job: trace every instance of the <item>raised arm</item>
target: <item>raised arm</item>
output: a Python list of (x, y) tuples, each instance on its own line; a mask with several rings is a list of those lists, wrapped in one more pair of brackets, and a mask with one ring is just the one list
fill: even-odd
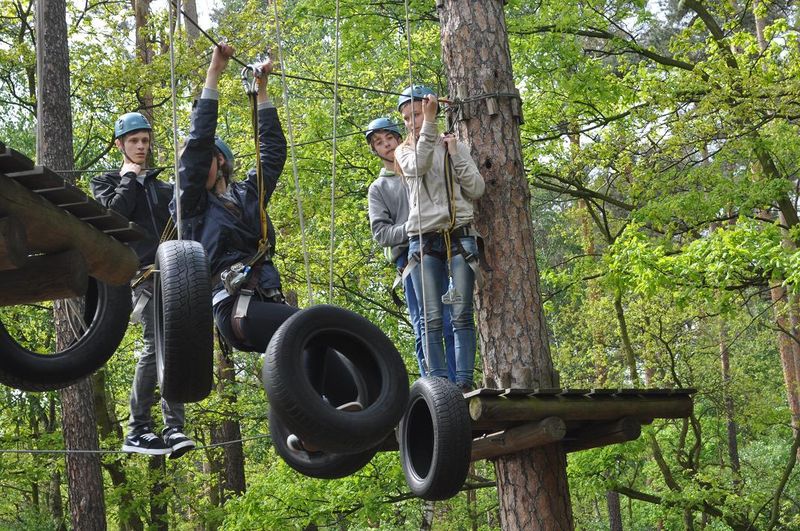
[[(431, 94), (425, 97), (422, 102), (422, 112), (424, 119), (419, 132), (419, 137), (416, 143), (416, 155), (413, 144), (402, 143), (395, 151), (395, 159), (403, 175), (408, 179), (412, 179), (423, 176), (431, 167), (434, 150), (438, 135), (438, 127), (436, 123), (436, 114), (438, 107), (438, 100), (435, 95)], [(408, 129), (411, 117), (404, 116), (404, 120)], [(414, 105), (413, 102), (405, 106)]]
[(483, 194), (485, 189), (485, 183), (471, 155), (468, 147), (465, 143), (457, 141), (453, 135), (445, 135), (444, 142), (452, 161), (454, 175), (465, 197), (472, 200), (480, 198)]
[(226, 67), (234, 51), (231, 46), (223, 43), (215, 47), (207, 73), (204, 89), (192, 113), (190, 130), (185, 146), (180, 158), (179, 173), (181, 188), (181, 206), (186, 217), (196, 215), (206, 209), (207, 195), (206, 185), (214, 151), (214, 138), (216, 130), (219, 103), (218, 84), (219, 77)]
[[(277, 112), (269, 97), (267, 90), (268, 79), (273, 67), (271, 60), (266, 61), (257, 66), (259, 70), (258, 96), (259, 144), (262, 174), (265, 187), (265, 204), (268, 202), (277, 185), (279, 177), (283, 170), (287, 155), (287, 144)], [(253, 185), (257, 185), (255, 170), (249, 170), (248, 179)]]

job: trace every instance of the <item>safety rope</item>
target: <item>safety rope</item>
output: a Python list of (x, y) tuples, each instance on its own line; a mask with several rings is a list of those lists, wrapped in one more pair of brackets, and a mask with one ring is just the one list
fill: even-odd
[(334, 278), (335, 228), (335, 202), (337, 155), (337, 146), (338, 102), (339, 52), (340, 28), (340, 7), (339, 0), (335, 1), (335, 32), (334, 75), (334, 89), (333, 98), (334, 102), (333, 113), (333, 128), (332, 135), (334, 139), (332, 145), (332, 164), (331, 187), (330, 224), (329, 267), (329, 282), (328, 303), (332, 304), (333, 300)]
[[(417, 153), (417, 143), (418, 139), (414, 137), (415, 178), (415, 182), (417, 197), (416, 214), (417, 220), (420, 254), (419, 264), (420, 270), (420, 278), (424, 278), (424, 247), (423, 235), (421, 229), (421, 209), (419, 200), (421, 183), (418, 172)], [(407, 37), (407, 50), (409, 70), (409, 85), (411, 88), (411, 102), (412, 124), (415, 124), (415, 109), (413, 95), (414, 80), (413, 73), (413, 61), (411, 43), (410, 19), (409, 4), (408, 0), (404, 0), (406, 33)], [(422, 342), (425, 371), (427, 373), (430, 366), (430, 362), (428, 342), (427, 309), (425, 289), (425, 282), (420, 282), (421, 286), (423, 322), (422, 330), (424, 331)], [(410, 135), (415, 134), (413, 130), (408, 133)]]
[[(241, 70), (242, 81), (250, 103), (251, 117), (254, 144), (256, 155), (256, 181), (258, 193), (259, 216), (261, 235), (255, 256), (249, 261), (248, 265), (252, 266), (259, 262), (268, 252), (270, 246), (268, 238), (268, 221), (265, 202), (266, 193), (263, 175), (261, 155), (257, 97), (260, 82), (267, 82), (259, 78), (261, 74), (254, 65), (249, 65)], [(252, 81), (247, 77), (252, 73)]]
[(275, 24), (276, 40), (278, 48), (278, 56), (284, 102), (286, 108), (287, 126), (287, 132), (289, 136), (290, 151), (291, 155), (293, 175), (301, 234), (301, 243), (303, 255), (308, 294), (309, 304), (313, 305), (314, 301), (313, 290), (311, 280), (309, 251), (306, 236), (302, 196), (299, 180), (299, 176), (290, 105), (290, 100), (287, 81), (286, 80), (286, 69), (284, 60), (280, 24), (280, 20), (277, 1), (273, 0)]

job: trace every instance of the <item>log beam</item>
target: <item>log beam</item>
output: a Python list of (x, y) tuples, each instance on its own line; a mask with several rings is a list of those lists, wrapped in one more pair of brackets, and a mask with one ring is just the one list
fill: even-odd
[(473, 440), (471, 460), (489, 459), (560, 441), (566, 433), (566, 426), (563, 420), (555, 417), (550, 417), (538, 422), (534, 422), (510, 428), (504, 431), (495, 433)]
[(24, 226), (19, 221), (14, 218), (8, 217), (0, 218), (0, 271), (21, 268), (25, 263), (29, 253)]
[(81, 221), (28, 190), (5, 175), (0, 174), (0, 211), (19, 220), (25, 227), (28, 244), (31, 251), (49, 254), (57, 253), (73, 248), (79, 251), (87, 263), (89, 275), (112, 285), (123, 285), (130, 281), (138, 268), (138, 260), (134, 252), (128, 247)]
[(576, 439), (565, 442), (564, 447), (565, 451), (570, 452), (605, 446), (637, 439), (641, 433), (641, 422), (637, 419), (630, 417), (625, 417), (613, 422), (587, 426), (585, 426), (575, 433), (570, 433), (569, 438), (573, 437)]
[(24, 269), (19, 269), (0, 272), (0, 305), (5, 306), (25, 304), (57, 299), (78, 297), (85, 294), (88, 286), (88, 272), (86, 263), (80, 252), (74, 249), (51, 255), (42, 255), (29, 257)]
[(509, 399), (504, 397), (482, 396), (471, 397), (469, 404), (469, 410), (475, 430), (535, 421), (554, 416), (567, 421), (581, 420), (590, 421), (616, 420), (623, 417), (631, 417), (639, 419), (668, 418), (686, 418), (692, 413), (692, 398), (685, 396), (647, 397), (594, 398), (560, 397), (530, 397)]

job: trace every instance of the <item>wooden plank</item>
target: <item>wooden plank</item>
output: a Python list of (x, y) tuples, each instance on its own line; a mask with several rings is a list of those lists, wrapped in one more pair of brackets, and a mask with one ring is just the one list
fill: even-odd
[(561, 418), (566, 421), (577, 420), (614, 420), (628, 416), (636, 418), (686, 418), (692, 413), (692, 399), (687, 396), (653, 397), (616, 397), (604, 399), (597, 399), (568, 397), (546, 398), (532, 396), (524, 399), (508, 399), (500, 397), (472, 397), (469, 402), (469, 411), (475, 427), (479, 429), (485, 426), (501, 425), (509, 423), (531, 422), (553, 416)]
[[(30, 191), (5, 175), (0, 174), (0, 211), (18, 219), (25, 227), (28, 246), (32, 252), (51, 254), (74, 248), (80, 251), (87, 263), (89, 274), (100, 280), (112, 285), (122, 285), (128, 283), (138, 268), (138, 259), (131, 249), (80, 220)], [(126, 228), (129, 223), (125, 220)]]
[(23, 269), (19, 269), (0, 272), (0, 305), (5, 306), (34, 303), (49, 300), (78, 297), (86, 293), (89, 275), (86, 262), (79, 251), (74, 249), (50, 255), (41, 255), (30, 257)]
[(0, 155), (0, 172), (5, 173), (9, 172), (24, 171), (34, 169), (34, 162), (21, 153), (5, 146)]
[(0, 218), (0, 271), (16, 269), (22, 267), (26, 262), (29, 252), (24, 227), (16, 218), (8, 217)]
[(30, 190), (34, 190), (54, 188), (62, 185), (65, 181), (61, 176), (42, 166), (35, 166), (34, 168), (26, 171), (21, 171), (6, 173), (7, 176)]
[(75, 203), (86, 197), (86, 193), (70, 183), (62, 182), (60, 186), (44, 189), (38, 189), (33, 192), (46, 199), (55, 205), (60, 206), (66, 204)]
[(514, 427), (473, 440), (472, 447), (471, 460), (489, 459), (560, 441), (566, 435), (566, 427), (564, 421), (556, 417), (550, 417), (537, 422), (529, 423)]
[(68, 212), (83, 221), (87, 218), (95, 217), (99, 211), (104, 208), (98, 203), (89, 197), (85, 195), (79, 200), (72, 203), (66, 203), (59, 205), (60, 208)]
[(641, 433), (641, 422), (635, 418), (629, 417), (625, 417), (616, 421), (607, 423), (593, 423), (589, 425), (585, 425), (575, 432), (571, 432), (567, 434), (567, 438), (574, 438), (574, 440), (565, 441), (564, 446), (565, 451), (571, 452), (609, 445), (633, 440), (639, 437)]
[(145, 234), (142, 228), (133, 222), (129, 222), (127, 227), (115, 229), (108, 229), (102, 232), (125, 244), (126, 243), (142, 239), (145, 235)]

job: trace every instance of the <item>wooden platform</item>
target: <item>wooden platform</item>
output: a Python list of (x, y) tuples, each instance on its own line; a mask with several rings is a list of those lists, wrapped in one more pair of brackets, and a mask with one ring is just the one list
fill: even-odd
[[(111, 285), (123, 285), (130, 281), (139, 266), (135, 253), (124, 243), (143, 238), (143, 230), (119, 214), (104, 207), (77, 187), (46, 167), (36, 166), (30, 159), (0, 142), (0, 306), (79, 296), (85, 288), (87, 277), (92, 276)], [(68, 266), (72, 271), (63, 271)]]
[[(689, 417), (693, 410), (693, 389), (502, 389), (482, 388), (464, 395), (472, 421), (472, 460), (489, 459), (556, 442), (561, 443), (567, 453), (634, 440), (641, 435), (641, 426), (651, 423), (656, 418), (676, 419)], [(393, 433), (380, 446), (380, 451), (396, 451), (400, 447)]]
[(472, 421), (473, 439), (472, 460), (491, 458), (554, 442), (562, 443), (567, 453), (632, 440), (640, 437), (642, 425), (651, 423), (655, 418), (687, 418), (692, 414), (694, 389), (480, 389), (465, 395)]

